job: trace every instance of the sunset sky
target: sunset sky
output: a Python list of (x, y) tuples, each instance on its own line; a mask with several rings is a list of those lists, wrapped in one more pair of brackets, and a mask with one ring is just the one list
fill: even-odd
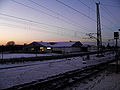
[[(61, 0), (55, 1), (57, 0), (0, 0), (0, 45), (5, 44), (9, 41), (15, 41), (16, 44), (20, 44), (29, 43), (33, 41), (47, 41), (45, 42), (52, 41), (67, 41), (71, 40), (76, 41), (74, 40), (81, 41), (92, 41), (84, 38), (87, 38), (86, 33), (96, 33), (97, 29), (96, 28), (96, 6), (95, 2), (99, 2), (100, 1), (100, 11), (102, 31), (102, 37), (103, 41), (107, 41), (109, 39), (113, 39), (113, 32), (118, 30), (120, 27), (120, 0)], [(63, 2), (65, 4), (64, 5), (58, 2), (59, 1)], [(73, 8), (74, 9), (71, 9), (65, 5), (67, 5)]]

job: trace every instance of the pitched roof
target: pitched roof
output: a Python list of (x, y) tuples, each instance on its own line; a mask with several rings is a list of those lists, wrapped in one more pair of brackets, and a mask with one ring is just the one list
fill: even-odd
[(72, 41), (70, 42), (55, 42), (57, 43), (50, 46), (54, 47), (71, 47), (72, 45), (76, 43), (76, 41)]
[(37, 42), (35, 43), (40, 44), (47, 47), (50, 47), (50, 43), (48, 42)]
[(51, 42), (35, 42), (37, 43), (47, 47), (70, 47), (76, 43), (76, 42), (80, 42), (78, 41), (71, 41), (69, 42), (54, 42), (54, 44), (51, 44)]

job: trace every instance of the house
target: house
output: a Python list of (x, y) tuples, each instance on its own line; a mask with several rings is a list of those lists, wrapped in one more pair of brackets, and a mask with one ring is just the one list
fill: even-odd
[(34, 42), (30, 43), (30, 44), (26, 46), (25, 51), (32, 52), (42, 53), (47, 52), (51, 52), (51, 47), (49, 42)]
[(32, 42), (31, 44), (27, 45), (26, 50), (26, 51), (33, 52), (40, 52), (38, 53), (46, 52), (44, 53), (49, 52), (66, 53), (77, 52), (81, 51), (81, 49), (82, 43), (79, 41), (70, 41), (68, 42)]
[(90, 45), (88, 49), (88, 51), (97, 51), (97, 46), (95, 45)]
[(82, 43), (79, 41), (71, 41), (67, 42), (56, 42), (55, 44), (51, 45), (53, 53), (54, 52), (65, 53), (63, 54), (67, 53), (80, 52), (81, 50)]
[(90, 51), (97, 51), (97, 46), (93, 45), (89, 45), (85, 44), (81, 46), (81, 51), (85, 52)]
[(84, 52), (88, 52), (89, 50), (90, 45), (85, 44), (81, 46), (81, 51)]

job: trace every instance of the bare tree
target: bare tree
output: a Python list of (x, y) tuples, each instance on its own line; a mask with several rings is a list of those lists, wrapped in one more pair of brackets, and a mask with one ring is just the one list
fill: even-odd
[(9, 46), (14, 46), (15, 44), (15, 42), (13, 41), (9, 41), (9, 43), (8, 41), (6, 45)]

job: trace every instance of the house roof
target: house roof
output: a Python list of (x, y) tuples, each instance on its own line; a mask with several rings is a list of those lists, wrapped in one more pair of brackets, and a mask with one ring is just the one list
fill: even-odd
[(52, 44), (49, 42), (35, 42), (37, 43), (47, 47), (69, 47), (73, 46), (76, 42), (80, 42), (78, 41), (71, 41), (69, 42), (54, 42), (54, 44)]
[(35, 43), (40, 44), (47, 47), (50, 47), (50, 43), (48, 42), (37, 42)]
[(57, 42), (54, 44), (50, 46), (52, 47), (70, 47), (77, 42), (73, 41), (70, 41), (72, 42)]

